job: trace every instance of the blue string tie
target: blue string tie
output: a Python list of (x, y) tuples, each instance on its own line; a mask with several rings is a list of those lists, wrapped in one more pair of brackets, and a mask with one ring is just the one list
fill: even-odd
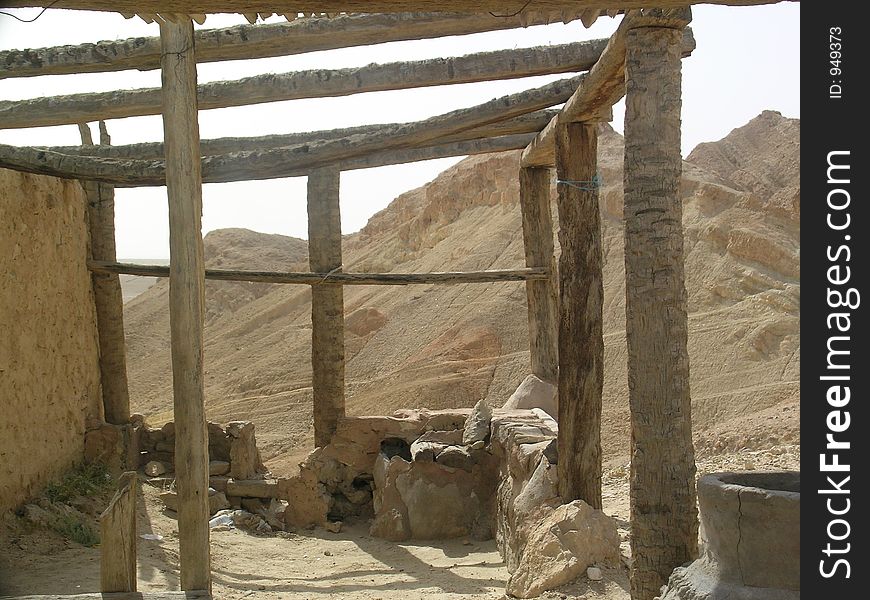
[(573, 180), (557, 179), (556, 183), (570, 186), (583, 191), (594, 191), (602, 187), (603, 183), (602, 179), (599, 173), (596, 173), (591, 180)]

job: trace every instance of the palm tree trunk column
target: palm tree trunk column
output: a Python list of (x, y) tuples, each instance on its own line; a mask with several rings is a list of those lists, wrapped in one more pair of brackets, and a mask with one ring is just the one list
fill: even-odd
[(631, 413), (631, 544), (633, 560), (629, 575), (632, 600), (651, 600), (657, 596), (674, 568), (696, 558), (698, 530), (687, 345), (687, 294), (685, 290), (681, 199), (679, 193), (681, 173), (681, 28), (639, 27), (626, 32), (626, 92), (624, 190), (626, 297), (629, 396)]

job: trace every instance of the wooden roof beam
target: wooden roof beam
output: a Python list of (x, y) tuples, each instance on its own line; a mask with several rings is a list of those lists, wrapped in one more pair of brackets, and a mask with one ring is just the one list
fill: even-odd
[[(485, 52), (458, 57), (392, 63), (345, 69), (299, 71), (280, 74), (264, 74), (237, 80), (198, 85), (198, 108), (203, 110), (299, 99), (343, 96), (358, 93), (507, 79), (538, 75), (584, 71), (592, 67), (599, 58), (607, 43), (606, 38), (555, 46)], [(157, 115), (162, 111), (162, 93), (160, 88), (141, 89), (79, 94), (0, 102), (0, 129), (9, 129), (59, 125), (136, 116)]]
[[(550, 13), (532, 11), (511, 17), (499, 18), (489, 14), (411, 13), (343, 15), (332, 18), (310, 18), (275, 24), (247, 25), (195, 31), (197, 63), (272, 57), (405, 40), (414, 40), (508, 29), (529, 25), (547, 24), (554, 19)], [(140, 38), (106, 41), (69, 46), (0, 51), (0, 79), (18, 77), (116, 71), (132, 69), (147, 70), (160, 68), (160, 41), (158, 37)], [(576, 12), (569, 20), (580, 16)], [(202, 15), (191, 15), (201, 19)]]
[[(266, 150), (303, 144), (319, 144), (325, 141), (359, 135), (373, 135), (385, 130), (400, 127), (400, 123), (361, 126), (329, 130), (250, 137), (231, 137), (201, 140), (200, 146), (203, 157), (247, 151)], [(559, 111), (555, 109), (546, 109), (462, 131), (431, 141), (441, 144), (519, 134), (540, 132)], [(70, 146), (40, 147), (39, 150), (70, 155), (143, 160), (164, 158), (164, 146), (162, 142), (152, 142), (117, 146)]]
[[(352, 13), (449, 12), (481, 13), (492, 12), (498, 15), (511, 15), (522, 12), (530, 2), (526, 0), (58, 0), (54, 3), (44, 0), (8, 0), (3, 4), (7, 7), (43, 7), (124, 12), (129, 13), (250, 13), (269, 12), (286, 13), (303, 12)], [(655, 7), (665, 8), (678, 7), (703, 2), (695, 0), (534, 0), (534, 9), (552, 11), (594, 9), (631, 9)], [(702, 0), (706, 4), (730, 5), (735, 6), (768, 4), (777, 3), (781, 0)]]
[[(300, 175), (320, 166), (336, 164), (393, 149), (413, 149), (436, 144), (438, 139), (565, 102), (584, 79), (584, 74), (529, 90), (495, 99), (473, 107), (457, 110), (417, 122), (384, 128), (375, 134), (354, 136), (269, 150), (241, 152), (232, 154), (206, 157), (202, 162), (203, 182), (219, 182), (276, 178)], [(61, 177), (101, 181), (123, 187), (161, 185), (165, 177), (165, 163), (161, 160), (130, 160), (75, 156), (31, 148), (0, 145), (0, 167)], [(531, 135), (519, 136), (531, 139)]]
[[(525, 167), (540, 166), (553, 166), (555, 158), (555, 133), (558, 126), (563, 123), (585, 121), (608, 120), (601, 117), (608, 116), (613, 105), (621, 99), (625, 92), (624, 72), (625, 56), (625, 33), (629, 28), (646, 24), (671, 22), (668, 18), (639, 15), (628, 15), (611, 38), (600, 58), (587, 75), (586, 79), (567, 102), (560, 112), (535, 138), (523, 152), (521, 164)], [(691, 29), (687, 28), (684, 33), (682, 50), (684, 56), (689, 56), (695, 48), (695, 41)]]

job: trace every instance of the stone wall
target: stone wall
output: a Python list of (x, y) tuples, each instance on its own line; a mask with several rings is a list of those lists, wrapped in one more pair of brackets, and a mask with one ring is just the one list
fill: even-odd
[(85, 424), (102, 420), (96, 324), (90, 277), (86, 265), (88, 239), (83, 190), (78, 182), (0, 170), (0, 401), (4, 415), (0, 419), (0, 512), (11, 509), (74, 463), (83, 458)]

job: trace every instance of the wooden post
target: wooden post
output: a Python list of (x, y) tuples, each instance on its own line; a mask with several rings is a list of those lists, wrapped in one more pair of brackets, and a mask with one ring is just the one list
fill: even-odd
[(100, 516), (101, 585), (101, 592), (137, 592), (137, 553), (136, 549), (137, 539), (136, 518), (137, 472), (127, 471), (120, 476), (118, 488), (105, 511)]
[(632, 564), (630, 574), (632, 600), (650, 600), (656, 596), (674, 568), (694, 559), (697, 553), (698, 523), (695, 492), (695, 467), (692, 441), (687, 332), (687, 295), (685, 287), (680, 183), (682, 164), (680, 148), (681, 67), (679, 43), (683, 33), (679, 28), (641, 27), (627, 32), (624, 185), (626, 300), (626, 333), (628, 349), (628, 373), (632, 434), (630, 487)]
[(603, 290), (601, 236), (597, 171), (597, 123), (569, 123), (557, 127), (555, 142), (558, 199), (560, 255), (559, 266), (559, 295), (560, 317), (558, 344), (559, 373), (558, 382), (559, 410), (558, 459), (559, 491), (564, 503), (580, 498), (594, 508), (602, 508), (600, 430), (603, 378)]
[(558, 290), (556, 262), (554, 257), (553, 226), (550, 205), (550, 168), (525, 167), (520, 169), (520, 198), (526, 267), (542, 267), (548, 269), (548, 278), (544, 280), (530, 280), (526, 282), (528, 310), (531, 372), (541, 379), (554, 384), (557, 382), (558, 362), (557, 340), (558, 336)]
[[(312, 362), (313, 406), (315, 446), (322, 447), (330, 442), (339, 420), (345, 413), (344, 384), (345, 369), (344, 360), (344, 313), (342, 285), (329, 283), (327, 278), (324, 282), (312, 286)], [(342, 267), (341, 230), (339, 198), (340, 171), (335, 168), (323, 168), (311, 172), (308, 177), (308, 220), (310, 268), (312, 272), (340, 272)]]
[[(129, 422), (130, 412), (123, 317), (123, 297), (118, 274), (92, 273), (92, 283), (96, 313), (100, 353), (101, 385), (105, 419), (108, 423), (122, 425)], [(114, 186), (90, 181), (82, 181), (86, 196), (90, 241), (90, 259), (100, 261), (116, 261), (116, 246), (114, 222)], [(78, 124), (83, 145), (93, 146), (93, 142), (88, 124)], [(100, 145), (110, 145), (111, 141), (104, 122), (100, 120)]]
[(210, 590), (210, 576), (208, 485), (208, 443), (204, 406), (203, 373), (204, 267), (201, 228), (202, 196), (196, 94), (196, 72), (192, 23), (186, 18), (179, 22), (161, 22), (163, 110), (164, 134), (167, 170), (166, 179), (169, 205), (170, 245), (170, 316), (174, 403), (176, 484), (178, 493), (178, 502), (181, 590)]

